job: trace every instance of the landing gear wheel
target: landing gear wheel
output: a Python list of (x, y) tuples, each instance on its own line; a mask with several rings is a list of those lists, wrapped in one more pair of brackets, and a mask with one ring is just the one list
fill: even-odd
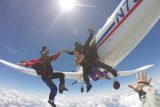
[(81, 93), (85, 92), (84, 91), (84, 88), (82, 86), (81, 88)]
[(118, 81), (114, 81), (113, 85), (114, 89), (118, 90), (120, 87), (120, 83)]

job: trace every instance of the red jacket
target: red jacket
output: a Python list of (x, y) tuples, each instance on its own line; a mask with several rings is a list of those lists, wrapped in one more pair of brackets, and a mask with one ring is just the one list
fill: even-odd
[[(42, 63), (45, 58), (40, 58), (38, 59), (32, 59), (26, 62), (26, 67), (32, 66), (32, 64), (38, 62)], [(60, 55), (60, 53), (58, 53), (49, 57), (51, 60), (51, 61), (55, 61)]]
[[(42, 57), (38, 59), (34, 59), (30, 60), (27, 62), (26, 63), (26, 67), (30, 66), (31, 67), (36, 70), (38, 75), (44, 76), (48, 76), (48, 75), (53, 73), (53, 69), (51, 63), (51, 62), (56, 60), (60, 55), (60, 53), (58, 53), (49, 57)], [(44, 66), (38, 66), (38, 69), (37, 67), (35, 68), (33, 64), (35, 63), (38, 62), (42, 64)], [(40, 71), (39, 68), (42, 68)]]

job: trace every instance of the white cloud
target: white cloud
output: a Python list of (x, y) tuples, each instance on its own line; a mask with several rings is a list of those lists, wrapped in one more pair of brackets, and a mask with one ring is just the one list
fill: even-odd
[[(138, 94), (133, 91), (128, 91), (128, 90), (125, 92), (117, 92), (113, 91), (112, 93), (104, 93), (104, 92), (92, 94), (89, 93), (89, 94), (86, 93), (78, 95), (58, 95), (55, 102), (57, 105), (57, 107), (142, 107), (142, 105), (139, 99)], [(0, 89), (0, 107), (49, 107), (49, 105), (47, 103), (47, 99), (44, 98), (42, 99), (37, 96), (30, 95), (26, 95), (22, 93), (20, 93), (15, 90), (8, 90)], [(152, 85), (155, 89), (158, 94), (160, 95), (160, 81), (155, 81)]]
[(47, 105), (44, 100), (39, 99), (34, 96), (28, 95), (23, 94), (18, 92), (15, 90), (6, 90), (0, 89), (0, 107), (47, 107)]

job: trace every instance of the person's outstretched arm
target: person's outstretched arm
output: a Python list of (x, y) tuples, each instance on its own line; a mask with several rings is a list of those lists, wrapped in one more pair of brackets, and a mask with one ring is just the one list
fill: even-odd
[(68, 53), (66, 54), (74, 55), (74, 52), (72, 51), (63, 50), (63, 52)]
[(19, 63), (18, 64), (18, 65), (27, 67), (31, 67), (33, 63), (38, 62), (40, 61), (36, 59), (31, 59), (33, 60), (26, 61), (22, 61)]
[(84, 45), (84, 47), (89, 47), (89, 45), (90, 43), (93, 38), (93, 34), (94, 30), (91, 28), (88, 29), (88, 30), (90, 34), (87, 40)]
[(148, 81), (147, 77), (147, 73), (145, 72), (141, 72), (136, 74), (137, 83), (133, 85), (127, 85), (139, 94), (139, 97), (143, 104), (143, 107), (160, 107), (160, 96), (157, 96), (153, 88), (150, 84), (151, 80), (151, 77)]
[(55, 61), (61, 54), (61, 52), (58, 52), (54, 55), (50, 56), (51, 60), (51, 61)]

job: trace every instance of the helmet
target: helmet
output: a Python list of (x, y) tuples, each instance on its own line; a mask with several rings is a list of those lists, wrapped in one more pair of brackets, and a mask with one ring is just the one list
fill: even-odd
[(74, 45), (75, 45), (75, 47), (79, 45), (80, 43), (80, 41), (76, 41)]
[(83, 50), (83, 46), (80, 42), (80, 41), (76, 42), (75, 43), (75, 48), (74, 49), (80, 52), (84, 51)]
[(49, 52), (48, 48), (46, 47), (48, 46), (42, 46), (41, 54), (42, 56)]

